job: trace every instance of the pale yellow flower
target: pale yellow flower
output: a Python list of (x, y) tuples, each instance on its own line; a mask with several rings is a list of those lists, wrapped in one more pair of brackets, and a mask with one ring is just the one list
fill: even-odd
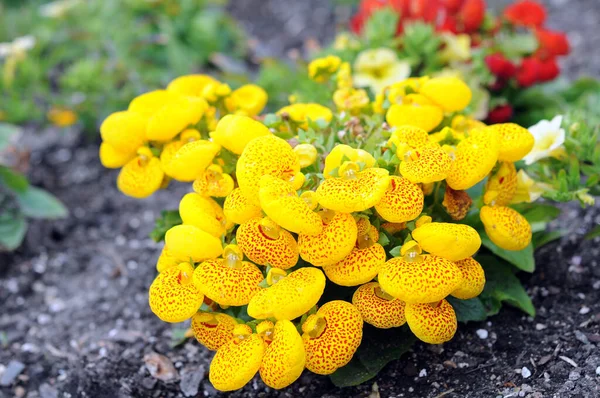
[(533, 180), (522, 168), (517, 174), (517, 186), (516, 191), (510, 203), (522, 203), (524, 202), (529, 203), (534, 202), (541, 197), (543, 193), (551, 189), (550, 185)]
[(48, 111), (47, 116), (48, 120), (53, 124), (58, 127), (67, 127), (72, 125), (76, 123), (78, 118), (76, 113), (70, 109), (53, 107)]
[(559, 158), (564, 155), (565, 150), (563, 145), (565, 141), (565, 130), (561, 127), (563, 115), (557, 115), (550, 121), (546, 120), (542, 120), (529, 128), (530, 133), (534, 136), (535, 142), (532, 149), (523, 159), (527, 165), (531, 165), (539, 160), (550, 157)]
[(411, 70), (409, 63), (399, 59), (393, 50), (386, 48), (379, 48), (362, 51), (357, 57), (354, 66), (354, 84), (358, 87), (368, 87), (376, 94), (380, 93), (387, 87), (410, 76)]
[(463, 62), (471, 59), (471, 40), (469, 35), (463, 34), (455, 35), (451, 33), (442, 33), (441, 38), (444, 46), (439, 55), (442, 61), (449, 63), (455, 61), (459, 61)]

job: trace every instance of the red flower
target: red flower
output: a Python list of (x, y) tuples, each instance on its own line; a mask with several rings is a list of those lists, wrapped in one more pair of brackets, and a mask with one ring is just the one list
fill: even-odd
[(350, 30), (356, 34), (360, 34), (367, 18), (366, 14), (362, 12), (357, 12), (350, 20)]
[(525, 26), (533, 26), (538, 27), (542, 25), (546, 18), (546, 11), (543, 5), (534, 0), (521, 0), (507, 7), (504, 11), (504, 17), (514, 25)]
[(464, 1), (457, 15), (458, 26), (462, 33), (472, 33), (478, 30), (483, 22), (484, 21), (486, 4), (484, 0), (464, 0)]
[(459, 33), (457, 25), (457, 21), (455, 17), (451, 15), (446, 15), (443, 21), (439, 27), (438, 26), (438, 31), (447, 32), (449, 32), (455, 34)]
[(492, 124), (503, 123), (508, 122), (512, 117), (513, 113), (513, 109), (510, 105), (506, 104), (507, 105), (501, 105), (497, 106), (492, 110), (490, 111), (486, 120), (488, 124)]
[(442, 0), (442, 4), (443, 6), (449, 14), (454, 14), (458, 12), (464, 0)]
[(531, 86), (537, 82), (539, 78), (540, 62), (538, 59), (531, 57), (527, 58), (524, 58), (519, 66), (516, 76), (518, 84), (522, 87), (527, 87)]
[(437, 0), (363, 0), (360, 4), (358, 13), (351, 19), (350, 24), (351, 30), (358, 34), (362, 31), (364, 24), (375, 11), (386, 7), (390, 7), (396, 11), (400, 17), (397, 30), (400, 34), (403, 30), (403, 23), (407, 21), (418, 20), (422, 20), (426, 22), (434, 22), (437, 18), (440, 5)]
[(544, 61), (539, 61), (538, 66), (538, 80), (541, 82), (545, 82), (553, 80), (560, 75), (560, 69), (557, 63), (555, 58), (551, 58)]
[(516, 74), (517, 70), (516, 66), (510, 61), (500, 53), (495, 53), (485, 57), (485, 62), (489, 69), (492, 74), (501, 79), (508, 79), (512, 77)]
[(536, 55), (542, 59), (546, 59), (569, 54), (570, 48), (568, 40), (565, 33), (552, 31), (543, 29), (536, 29), (536, 35), (539, 43), (539, 47)]

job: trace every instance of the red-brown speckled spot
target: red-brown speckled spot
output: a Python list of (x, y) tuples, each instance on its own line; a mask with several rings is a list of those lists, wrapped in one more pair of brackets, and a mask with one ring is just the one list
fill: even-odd
[(251, 380), (260, 368), (265, 350), (265, 344), (261, 337), (256, 334), (252, 334), (242, 340), (234, 339), (219, 348), (210, 365), (209, 379), (212, 385), (219, 391), (230, 391), (240, 389)]
[(535, 140), (532, 134), (525, 128), (513, 123), (502, 123), (489, 126), (490, 129), (495, 130), (498, 134), (500, 139), (500, 143), (498, 159), (501, 161), (514, 162), (520, 160), (528, 154), (535, 144)]
[(532, 235), (531, 227), (526, 218), (513, 209), (505, 206), (483, 206), (480, 212), (480, 218), (484, 225), (486, 233), (493, 242), (500, 247), (507, 250), (516, 251), (521, 250), (528, 246), (531, 241)]
[(336, 264), (323, 266), (323, 270), (329, 279), (336, 284), (344, 286), (356, 286), (371, 281), (378, 273), (381, 267), (385, 263), (386, 255), (384, 248), (379, 243), (376, 243), (364, 249), (354, 248), (351, 253), (342, 260)]
[(413, 220), (419, 216), (423, 209), (424, 201), (424, 195), (419, 186), (402, 177), (394, 176), (390, 176), (390, 184), (383, 198), (374, 206), (378, 213), (387, 221), (395, 223), (400, 223)]
[(417, 148), (411, 151), (410, 159), (402, 161), (399, 169), (402, 176), (411, 182), (416, 183), (430, 183), (443, 180), (447, 176), (452, 164), (452, 160), (444, 150), (437, 144), (430, 143), (428, 146)]
[(314, 235), (308, 235), (300, 234), (298, 238), (298, 244), (300, 255), (302, 259), (316, 266), (332, 265), (342, 260), (351, 252), (355, 245), (357, 239), (358, 231), (355, 219), (350, 214), (344, 213), (336, 213), (328, 224), (324, 224), (321, 233)]
[(286, 269), (293, 267), (298, 262), (298, 247), (295, 239), (290, 233), (282, 229), (278, 232), (279, 236), (274, 239), (262, 232), (260, 222), (260, 218), (256, 218), (241, 225), (238, 229), (236, 235), (237, 244), (249, 259), (259, 265), (270, 265), (277, 268)]
[(217, 350), (222, 346), (234, 338), (233, 331), (238, 322), (235, 319), (227, 314), (219, 313), (198, 312), (192, 317), (191, 326), (192, 330), (197, 341), (206, 347), (210, 350)]
[(483, 290), (486, 282), (484, 270), (478, 262), (471, 257), (455, 262), (461, 272), (463, 280), (459, 286), (451, 295), (457, 298), (465, 300), (477, 297)]
[(279, 389), (287, 387), (300, 377), (305, 366), (306, 356), (302, 338), (293, 323), (287, 320), (280, 320), (276, 323), (273, 333), (273, 338), (267, 347), (265, 353), (260, 370), (260, 375), (264, 383), (272, 388)]
[(457, 329), (457, 320), (453, 307), (445, 300), (441, 300), (439, 303), (407, 304), (405, 309), (406, 319), (411, 331), (421, 340), (430, 344), (440, 344), (452, 339)]
[(175, 323), (180, 322), (188, 319), (193, 316), (202, 304), (204, 297), (200, 290), (191, 283), (191, 278), (194, 270), (190, 263), (181, 263), (180, 265), (166, 269), (156, 277), (149, 289), (149, 304), (151, 309), (162, 321)]
[(208, 260), (198, 265), (194, 272), (193, 277), (194, 284), (210, 299), (222, 305), (235, 306), (239, 306), (248, 304), (251, 298), (260, 291), (259, 283), (261, 283), (264, 278), (262, 273), (257, 266), (249, 262), (240, 262), (239, 266), (231, 267), (227, 265), (223, 259), (216, 259), (212, 260)]
[(405, 312), (405, 302), (398, 299), (389, 300), (385, 298), (380, 297), (376, 294), (376, 290), (380, 285), (376, 282), (370, 282), (359, 287), (355, 292), (353, 296), (352, 301), (361, 314), (364, 321), (378, 328), (384, 329), (401, 326), (406, 323)]

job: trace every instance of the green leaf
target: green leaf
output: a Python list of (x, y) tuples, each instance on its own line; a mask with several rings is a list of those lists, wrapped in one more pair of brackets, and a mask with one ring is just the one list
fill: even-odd
[(512, 264), (521, 270), (531, 273), (535, 270), (535, 263), (533, 245), (531, 242), (525, 249), (518, 251), (511, 251), (500, 248), (494, 243), (490, 239), (485, 232), (479, 231), (483, 246), (490, 250), (494, 254)]
[(16, 193), (16, 198), (22, 212), (26, 216), (34, 218), (49, 219), (65, 218), (68, 214), (68, 210), (55, 196), (44, 190), (30, 185), (25, 191)]
[(10, 124), (4, 123), (0, 123), (0, 152), (4, 150), (10, 143), (13, 136), (14, 136), (20, 132), (20, 128), (16, 126)]
[(392, 8), (388, 7), (375, 11), (368, 20), (364, 28), (364, 36), (370, 45), (373, 47), (385, 44), (388, 41), (394, 38), (395, 36), (399, 16)]
[(395, 257), (399, 257), (400, 255), (402, 245), (392, 248), (389, 252), (390, 256)]
[(166, 210), (161, 212), (161, 216), (156, 219), (154, 228), (150, 235), (153, 240), (157, 242), (164, 240), (166, 232), (171, 228), (175, 226), (183, 223), (178, 210)]
[[(480, 297), (483, 303), (494, 304), (494, 302), (505, 302), (520, 309), (532, 317), (535, 316), (535, 309), (530, 298), (519, 280), (515, 275), (511, 266), (497, 257), (488, 255), (478, 255), (476, 258), (480, 263), (484, 269), (486, 280), (485, 288)], [(496, 306), (492, 309), (496, 311), (500, 308)]]
[(556, 230), (548, 232), (544, 231), (541, 231), (533, 233), (532, 240), (533, 246), (535, 250), (555, 240), (559, 239), (566, 234), (567, 230)]
[(561, 211), (559, 208), (550, 204), (541, 204), (527, 204), (514, 206), (515, 209), (525, 217), (530, 224), (533, 232), (544, 231), (548, 222), (555, 220), (560, 215)]
[(590, 240), (600, 236), (600, 225), (592, 229), (590, 232), (585, 235), (585, 239)]
[(378, 243), (382, 246), (387, 246), (390, 242), (389, 238), (388, 238), (387, 234), (386, 234), (382, 232), (379, 237)]
[(365, 324), (363, 331), (363, 338), (360, 346), (350, 362), (345, 366), (330, 375), (332, 382), (338, 387), (356, 386), (369, 380), (376, 376), (381, 369), (390, 362), (399, 358), (410, 349), (416, 340), (416, 339), (406, 324), (403, 327), (390, 329), (378, 329), (370, 325)]
[(23, 192), (28, 188), (29, 184), (25, 176), (17, 172), (12, 170), (8, 167), (0, 166), (0, 182), (4, 184), (7, 188), (14, 192)]
[(22, 215), (17, 215), (16, 217), (12, 217), (7, 214), (0, 217), (0, 247), (1, 247), (10, 251), (15, 250), (22, 242), (25, 236), (27, 229), (27, 222)]
[(479, 298), (474, 298), (467, 300), (461, 300), (451, 296), (448, 296), (446, 299), (453, 307), (457, 317), (458, 321), (466, 323), (472, 321), (481, 321), (485, 320), (488, 316), (486, 309), (482, 302)]

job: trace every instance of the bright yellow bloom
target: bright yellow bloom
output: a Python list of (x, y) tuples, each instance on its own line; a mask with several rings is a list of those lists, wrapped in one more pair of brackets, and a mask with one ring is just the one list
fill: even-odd
[(305, 130), (308, 129), (308, 121), (309, 119), (315, 122), (319, 120), (329, 123), (332, 119), (333, 115), (330, 109), (319, 104), (313, 103), (295, 103), (280, 109), (277, 113), (279, 115), (286, 115), (301, 128)]
[(136, 152), (122, 152), (117, 150), (109, 144), (104, 142), (100, 144), (99, 153), (99, 157), (101, 162), (104, 167), (109, 168), (119, 168), (127, 164), (131, 160), (136, 157)]
[(249, 116), (256, 116), (263, 110), (268, 100), (268, 95), (264, 89), (254, 84), (246, 84), (235, 90), (231, 93), (226, 102), (231, 111), (241, 112), (243, 114)]
[(351, 68), (349, 62), (345, 62), (340, 65), (340, 67), (336, 76), (336, 84), (338, 89), (347, 89), (353, 87), (353, 81)]
[(182, 199), (179, 205), (179, 212), (184, 224), (195, 226), (204, 231), (218, 238), (225, 234), (227, 222), (221, 206), (211, 198), (195, 193), (187, 193)]
[[(401, 175), (409, 181), (413, 183), (422, 183), (427, 184), (442, 180), (446, 178), (452, 167), (453, 161), (443, 149), (436, 144), (427, 144), (429, 145), (410, 150), (404, 154), (399, 170)], [(403, 149), (403, 146), (398, 147)]]
[(472, 256), (481, 247), (481, 240), (476, 230), (470, 226), (465, 224), (430, 222), (419, 227), (412, 231), (412, 235), (413, 239), (418, 242), (422, 249), (437, 256), (443, 257), (451, 261), (457, 261)]
[(272, 339), (269, 343), (266, 349), (259, 372), (262, 380), (268, 386), (275, 389), (281, 389), (287, 387), (299, 378), (305, 368), (306, 356), (303, 341), (294, 324), (288, 320), (278, 320), (272, 331)]
[(396, 223), (400, 223), (416, 219), (423, 210), (424, 202), (424, 195), (422, 190), (415, 184), (404, 178), (396, 176), (391, 176), (389, 187), (381, 200), (374, 206), (378, 214), (385, 220)]
[(195, 97), (181, 97), (172, 97), (161, 107), (157, 110), (149, 117), (146, 132), (146, 138), (152, 141), (167, 142), (171, 140), (188, 127), (199, 122), (205, 112), (208, 108), (208, 105), (204, 99)]
[(485, 204), (491, 204), (501, 206), (511, 203), (517, 189), (518, 180), (517, 173), (514, 163), (508, 162), (501, 162), (497, 170), (494, 174), (489, 176), (486, 184), (484, 197), (483, 198)]
[(235, 338), (233, 332), (238, 323), (234, 318), (226, 314), (220, 313), (198, 312), (192, 317), (191, 326), (195, 339), (210, 350), (215, 351)]
[(423, 84), (419, 91), (419, 93), (427, 97), (442, 108), (445, 112), (454, 112), (462, 110), (468, 106), (471, 101), (472, 96), (471, 89), (461, 80), (455, 77), (437, 77), (429, 80)]
[(322, 83), (328, 80), (330, 76), (336, 72), (339, 68), (342, 62), (342, 60), (338, 57), (333, 55), (329, 55), (324, 57), (316, 59), (310, 62), (308, 66), (308, 73), (310, 78), (315, 81)]
[(227, 220), (237, 224), (242, 224), (252, 219), (253, 218), (261, 216), (262, 212), (260, 206), (251, 203), (243, 194), (240, 188), (236, 188), (226, 197), (223, 207), (224, 213)]
[(202, 92), (202, 97), (206, 99), (210, 104), (214, 104), (221, 100), (225, 99), (230, 95), (232, 91), (229, 85), (225, 83), (216, 82), (210, 83), (205, 86)]
[(513, 209), (505, 206), (483, 206), (480, 211), (480, 217), (489, 238), (498, 246), (506, 250), (514, 251), (518, 251), (527, 247), (531, 241), (532, 235), (531, 227), (525, 217)]
[(389, 87), (387, 97), (391, 104), (398, 104), (403, 102), (404, 97), (413, 93), (418, 93), (421, 87), (430, 79), (427, 75), (423, 77), (413, 77), (397, 82), (393, 84)]
[(166, 232), (165, 239), (166, 247), (177, 257), (192, 259), (195, 262), (203, 261), (206, 259), (215, 258), (221, 255), (223, 251), (221, 241), (212, 235), (192, 225), (179, 225), (173, 227)]
[(410, 76), (411, 70), (410, 66), (408, 62), (399, 60), (395, 52), (388, 48), (379, 48), (366, 50), (358, 54), (354, 66), (355, 73), (354, 76), (354, 82), (357, 87), (369, 87), (374, 94), (379, 94), (387, 87)]
[(364, 89), (342, 88), (335, 91), (333, 95), (333, 100), (339, 111), (346, 111), (354, 115), (358, 114), (360, 111), (368, 105), (370, 101), (367, 93)]
[(209, 134), (214, 141), (235, 154), (240, 155), (249, 142), (258, 137), (272, 135), (267, 127), (261, 123), (247, 116), (235, 115), (226, 115), (218, 123), (215, 131)]
[(471, 257), (469, 257), (455, 263), (460, 269), (462, 276), (462, 281), (458, 288), (451, 293), (452, 296), (464, 300), (470, 299), (478, 296), (483, 291), (485, 284), (485, 274), (483, 269), (479, 263)]
[(430, 136), (425, 129), (410, 125), (404, 125), (402, 126), (398, 126), (393, 130), (390, 138), (387, 143), (388, 147), (391, 148), (395, 147), (397, 152), (397, 156), (402, 159), (408, 150), (425, 146), (430, 142)]
[(203, 91), (207, 85), (217, 83), (215, 79), (210, 76), (201, 74), (195, 74), (191, 75), (187, 75), (181, 76), (171, 81), (167, 87), (167, 91), (186, 96), (202, 97)]
[(417, 338), (429, 344), (440, 344), (452, 339), (457, 329), (457, 319), (453, 308), (446, 300), (442, 300), (436, 303), (406, 304), (405, 312), (408, 325)]
[(294, 151), (298, 156), (300, 167), (303, 168), (307, 167), (313, 164), (317, 159), (318, 154), (317, 150), (314, 145), (308, 144), (299, 144), (294, 147)]
[(364, 168), (372, 168), (375, 164), (375, 158), (369, 153), (361, 149), (356, 149), (344, 144), (340, 144), (335, 146), (325, 159), (325, 166), (323, 172), (324, 178), (332, 178), (338, 176), (337, 171), (344, 161), (350, 161), (360, 163), (364, 165)]
[(488, 126), (488, 128), (496, 132), (499, 138), (499, 146), (498, 161), (515, 162), (522, 159), (524, 157), (532, 150), (535, 141), (533, 135), (526, 129), (514, 123), (506, 123)]
[(189, 257), (182, 257), (174, 255), (165, 245), (162, 250), (160, 255), (157, 261), (156, 268), (159, 273), (169, 268), (176, 266), (181, 263), (189, 261)]
[(268, 218), (255, 218), (239, 226), (236, 235), (237, 243), (242, 251), (250, 260), (259, 265), (268, 265), (283, 269), (287, 269), (292, 267), (297, 264), (299, 253), (297, 243), (293, 236), (287, 231), (281, 228)]
[(456, 35), (451, 33), (442, 33), (440, 36), (444, 45), (443, 49), (440, 53), (440, 57), (442, 61), (447, 63), (449, 62), (458, 61), (463, 62), (471, 60), (471, 40), (469, 35), (465, 34), (460, 34)]
[(409, 125), (419, 127), (429, 132), (441, 123), (443, 119), (443, 109), (426, 97), (420, 94), (409, 94), (403, 98), (402, 103), (396, 103), (390, 106), (386, 115), (386, 119), (389, 124), (394, 127)]
[(117, 185), (120, 191), (129, 196), (137, 198), (144, 198), (149, 196), (160, 188), (163, 181), (164, 174), (159, 159), (153, 156), (151, 151), (148, 148), (144, 147), (138, 151), (138, 156), (127, 163), (121, 170), (117, 179)]
[(116, 151), (127, 153), (135, 153), (138, 148), (142, 146), (145, 140), (146, 130), (146, 121), (142, 116), (137, 113), (128, 111), (116, 112), (108, 116), (103, 122), (100, 127), (100, 132), (103, 142), (107, 143)]
[(552, 188), (550, 185), (533, 180), (522, 168), (517, 174), (517, 187), (510, 203), (522, 203), (524, 202), (529, 203), (534, 202), (541, 197), (543, 193), (548, 191)]
[(54, 107), (48, 111), (47, 116), (48, 120), (53, 124), (58, 127), (67, 127), (72, 125), (76, 123), (78, 119), (77, 114), (73, 111), (69, 109), (57, 108)]
[(204, 298), (201, 292), (196, 288), (192, 282), (192, 275), (194, 270), (191, 264), (187, 263), (182, 263), (177, 266), (168, 269), (158, 275), (153, 282), (149, 291), (149, 302), (151, 310), (163, 321), (174, 323), (181, 322), (193, 316), (196, 312), (202, 303)]
[(385, 329), (401, 326), (406, 323), (405, 310), (406, 303), (389, 295), (383, 291), (378, 282), (371, 282), (363, 285), (358, 288), (353, 295), (352, 302), (359, 311), (364, 321), (378, 328)]
[(193, 188), (195, 192), (204, 196), (221, 197), (226, 197), (234, 190), (234, 183), (233, 179), (230, 175), (223, 173), (221, 167), (213, 164), (207, 167), (207, 168), (204, 172), (200, 174), (193, 184)]
[[(220, 145), (210, 141), (191, 138), (188, 141), (184, 140), (172, 142), (166, 145), (161, 154), (161, 164), (165, 174), (179, 181), (188, 182), (193, 181), (201, 175), (212, 162), (214, 158), (221, 148)], [(199, 134), (196, 130), (190, 129), (185, 132), (189, 131), (191, 135), (195, 132), (198, 138)]]

